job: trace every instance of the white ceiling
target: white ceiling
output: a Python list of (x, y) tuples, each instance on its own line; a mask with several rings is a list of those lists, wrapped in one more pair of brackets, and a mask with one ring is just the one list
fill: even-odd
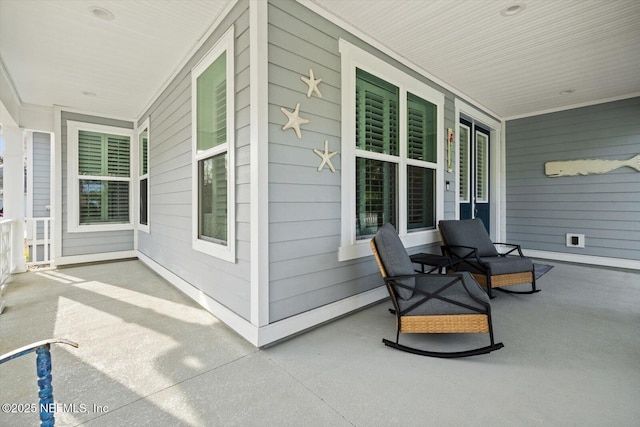
[[(332, 15), (421, 69), (454, 88), (469, 101), (477, 102), (494, 114), (506, 118), (640, 94), (640, 0), (312, 0), (311, 5), (326, 16)], [(121, 117), (137, 118), (232, 0), (0, 0), (0, 56), (23, 103), (48, 106), (59, 105)], [(89, 10), (89, 6), (100, 6), (114, 13), (115, 19), (108, 21), (97, 19)], [(513, 16), (502, 16), (500, 11), (515, 4), (523, 5), (525, 9)], [(570, 95), (559, 95), (563, 90), (574, 90)]]
[[(58, 105), (127, 118), (137, 118), (148, 103), (157, 93), (231, 0), (0, 0), (0, 56), (23, 103), (48, 106)], [(99, 6), (113, 13), (115, 18), (109, 21), (96, 18), (90, 10), (91, 6)]]

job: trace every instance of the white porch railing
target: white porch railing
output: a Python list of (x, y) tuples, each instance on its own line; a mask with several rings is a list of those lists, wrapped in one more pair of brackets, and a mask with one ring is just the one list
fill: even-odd
[(5, 284), (8, 280), (11, 273), (12, 253), (12, 226), (13, 220), (7, 219), (0, 220), (0, 314), (1, 314), (5, 306), (3, 295)]
[(50, 225), (51, 218), (47, 217), (36, 217), (34, 218), (26, 218), (25, 221), (26, 247), (27, 252), (27, 266), (49, 264), (51, 260), (50, 257), (51, 230)]
[(12, 237), (12, 226), (13, 220), (9, 219), (4, 219), (0, 221), (0, 286), (7, 282), (11, 272), (12, 253), (11, 251)]

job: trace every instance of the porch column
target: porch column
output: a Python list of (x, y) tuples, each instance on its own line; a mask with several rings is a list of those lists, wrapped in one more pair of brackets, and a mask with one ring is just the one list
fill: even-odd
[(26, 272), (26, 262), (24, 254), (24, 223), (25, 217), (24, 211), (25, 207), (24, 186), (24, 145), (23, 130), (19, 128), (7, 126), (3, 126), (1, 137), (4, 143), (4, 165), (3, 198), (4, 218), (14, 220), (12, 234), (12, 254), (11, 273)]

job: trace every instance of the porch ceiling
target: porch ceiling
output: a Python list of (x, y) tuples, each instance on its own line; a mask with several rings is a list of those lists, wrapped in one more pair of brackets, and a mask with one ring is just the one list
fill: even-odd
[[(299, 0), (330, 16), (336, 17), (462, 93), (467, 100), (476, 102), (503, 118), (543, 111), (640, 93), (640, 3), (636, 0), (488, 0), (484, 1), (462, 0)], [(189, 0), (137, 1), (107, 0), (0, 0), (0, 57), (23, 104), (59, 105), (121, 117), (137, 118), (232, 0)], [(90, 6), (99, 6), (114, 13), (114, 20), (98, 20), (90, 10)], [(525, 6), (521, 13), (504, 17), (500, 12), (516, 4)], [(574, 90), (569, 95), (560, 95), (564, 90)]]

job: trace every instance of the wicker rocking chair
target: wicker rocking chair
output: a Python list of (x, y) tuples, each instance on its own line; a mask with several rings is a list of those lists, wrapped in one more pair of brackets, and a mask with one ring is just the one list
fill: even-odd
[[(471, 273), (481, 286), (485, 287), (490, 298), (493, 298), (492, 289), (496, 288), (503, 292), (522, 294), (530, 294), (541, 291), (537, 287), (532, 259), (523, 256), (520, 246), (513, 244), (492, 242), (480, 218), (471, 220), (443, 220), (438, 223), (441, 237), (443, 254), (449, 257), (454, 271), (467, 271)], [(530, 283), (533, 289), (524, 291), (518, 291), (502, 289), (506, 286)], [(498, 252), (497, 247), (507, 248), (505, 252)]]
[[(454, 358), (485, 354), (503, 347), (503, 343), (495, 343), (494, 339), (489, 299), (487, 295), (469, 273), (447, 274), (446, 275), (417, 273), (413, 270), (413, 265), (394, 227), (386, 223), (377, 233), (370, 243), (372, 250), (389, 293), (394, 309), (390, 310), (396, 315), (396, 338), (395, 342), (383, 338), (383, 344), (399, 350), (419, 355), (444, 358)], [(465, 351), (449, 352), (435, 352), (402, 345), (399, 342), (400, 333), (489, 333), (490, 345)]]

